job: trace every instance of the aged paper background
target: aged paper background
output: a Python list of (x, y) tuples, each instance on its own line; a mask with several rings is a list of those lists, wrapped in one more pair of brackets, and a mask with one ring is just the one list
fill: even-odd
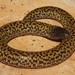
[[(69, 5), (62, 0), (0, 0), (0, 26), (4, 25), (5, 24), (13, 21), (22, 20), (27, 13), (32, 10), (39, 7), (44, 6), (56, 6), (61, 8), (67, 11), (75, 18), (75, 8), (70, 5)], [(60, 64), (56, 66), (43, 69), (21, 69), (8, 66), (1, 63), (0, 64), (0, 75), (75, 75), (75, 52), (70, 58), (61, 64)], [(9, 42), (9, 45), (15, 48), (24, 50), (29, 51), (33, 50), (37, 51), (40, 50), (40, 51), (48, 49), (53, 47), (57, 45), (58, 44), (60, 43), (53, 42), (44, 38), (35, 36), (24, 36), (26, 37), (22, 37), (16, 38)], [(55, 21), (51, 20), (42, 20), (42, 21), (53, 24), (61, 26), (61, 24)]]

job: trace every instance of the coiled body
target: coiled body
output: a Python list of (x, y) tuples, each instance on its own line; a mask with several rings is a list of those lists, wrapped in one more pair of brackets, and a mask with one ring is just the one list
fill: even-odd
[[(61, 63), (71, 56), (74, 53), (75, 49), (75, 34), (74, 23), (74, 19), (70, 14), (63, 10), (59, 8), (55, 7), (47, 6), (49, 7), (44, 7), (38, 8), (33, 11), (32, 11), (25, 17), (23, 21), (18, 21), (10, 23), (1, 27), (0, 28), (0, 61), (5, 64), (15, 67), (22, 68), (41, 68), (50, 67), (58, 64)], [(48, 50), (37, 52), (29, 52), (17, 50), (12, 48), (7, 45), (8, 42), (12, 39), (19, 36), (27, 35), (31, 34), (34, 35), (39, 35), (43, 37), (49, 37), (49, 32), (53, 27), (49, 26), (51, 25), (46, 25), (45, 23), (39, 22), (34, 21), (34, 20), (38, 20), (38, 18), (40, 19), (45, 18), (49, 19), (53, 19), (60, 22), (63, 26), (66, 30), (67, 29), (70, 34), (68, 37), (63, 40), (62, 41), (59, 45), (54, 48)], [(42, 15), (39, 15), (40, 14)], [(30, 20), (32, 21), (29, 21)]]

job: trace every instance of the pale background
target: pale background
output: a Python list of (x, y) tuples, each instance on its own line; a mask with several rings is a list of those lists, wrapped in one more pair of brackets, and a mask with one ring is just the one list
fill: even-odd
[[(63, 2), (66, 0), (0, 0), (0, 26), (1, 26), (12, 21), (21, 20), (22, 20), (27, 13), (32, 10), (39, 7), (44, 6), (56, 6), (61, 8), (67, 11), (75, 18), (75, 9), (72, 5), (71, 3), (71, 5), (66, 2)], [(1, 63), (0, 64), (0, 75), (75, 75), (75, 52), (70, 58), (61, 64), (60, 64), (56, 66), (43, 69), (21, 69), (15, 68), (5, 65)], [(44, 38), (35, 36), (26, 36), (24, 37), (20, 37), (15, 39), (10, 42), (9, 41), (9, 45), (15, 48), (25, 50), (27, 51), (30, 50), (28, 51), (33, 50), (37, 51), (40, 50), (45, 50), (53, 47), (57, 45), (58, 44), (60, 43), (53, 42)], [(55, 21), (49, 20), (42, 20), (45, 22), (58, 25), (62, 26), (61, 25), (61, 24)]]

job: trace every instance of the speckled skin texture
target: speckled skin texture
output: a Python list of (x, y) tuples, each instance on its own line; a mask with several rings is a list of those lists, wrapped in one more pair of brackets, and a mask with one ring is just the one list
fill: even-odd
[[(5, 64), (15, 67), (22, 68), (41, 68), (50, 67), (58, 64), (61, 63), (71, 56), (74, 53), (75, 49), (75, 38), (74, 19), (72, 16), (65, 11), (59, 8), (55, 7), (47, 6), (49, 7), (44, 7), (38, 8), (33, 11), (26, 16), (23, 21), (18, 21), (7, 24), (1, 27), (0, 28), (0, 61)], [(28, 35), (30, 34), (35, 35), (39, 35), (43, 37), (47, 37), (49, 34), (48, 32), (53, 28), (55, 28), (49, 25), (46, 25), (45, 23), (33, 21), (33, 20), (37, 20), (38, 18), (40, 19), (44, 18), (53, 19), (58, 21), (62, 24), (65, 29), (67, 29), (70, 34), (68, 37), (63, 40), (62, 41), (59, 45), (51, 49), (45, 51), (33, 52), (27, 52), (14, 49), (8, 46), (7, 43), (12, 39), (19, 36)], [(40, 16), (37, 14), (41, 13), (41, 16)], [(27, 21), (30, 19), (32, 21)], [(31, 19), (28, 17), (32, 17)]]

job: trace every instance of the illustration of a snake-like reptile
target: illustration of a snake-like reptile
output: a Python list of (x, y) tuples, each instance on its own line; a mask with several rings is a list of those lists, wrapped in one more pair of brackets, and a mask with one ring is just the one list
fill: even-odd
[[(7, 65), (19, 68), (44, 68), (53, 66), (61, 63), (67, 59), (74, 53), (75, 49), (75, 27), (74, 29), (75, 22), (74, 24), (75, 20), (74, 19), (69, 13), (62, 9), (57, 7), (49, 6), (44, 6), (46, 7), (41, 7), (34, 10), (27, 14), (27, 15), (22, 21), (18, 21), (12, 22), (2, 26), (1, 28), (0, 26), (0, 62), (1, 62)], [(20, 36), (29, 35), (35, 35), (48, 38), (52, 37), (48, 35), (51, 33), (49, 32), (53, 32), (53, 28), (54, 30), (56, 27), (57, 26), (52, 26), (45, 23), (36, 21), (37, 20), (39, 19), (52, 19), (57, 21), (61, 23), (65, 29), (69, 32), (69, 34), (66, 38), (62, 40), (60, 44), (55, 47), (54, 48), (43, 51), (35, 52), (20, 51), (20, 50), (12, 48), (9, 45), (8, 47), (8, 42), (13, 39)]]

